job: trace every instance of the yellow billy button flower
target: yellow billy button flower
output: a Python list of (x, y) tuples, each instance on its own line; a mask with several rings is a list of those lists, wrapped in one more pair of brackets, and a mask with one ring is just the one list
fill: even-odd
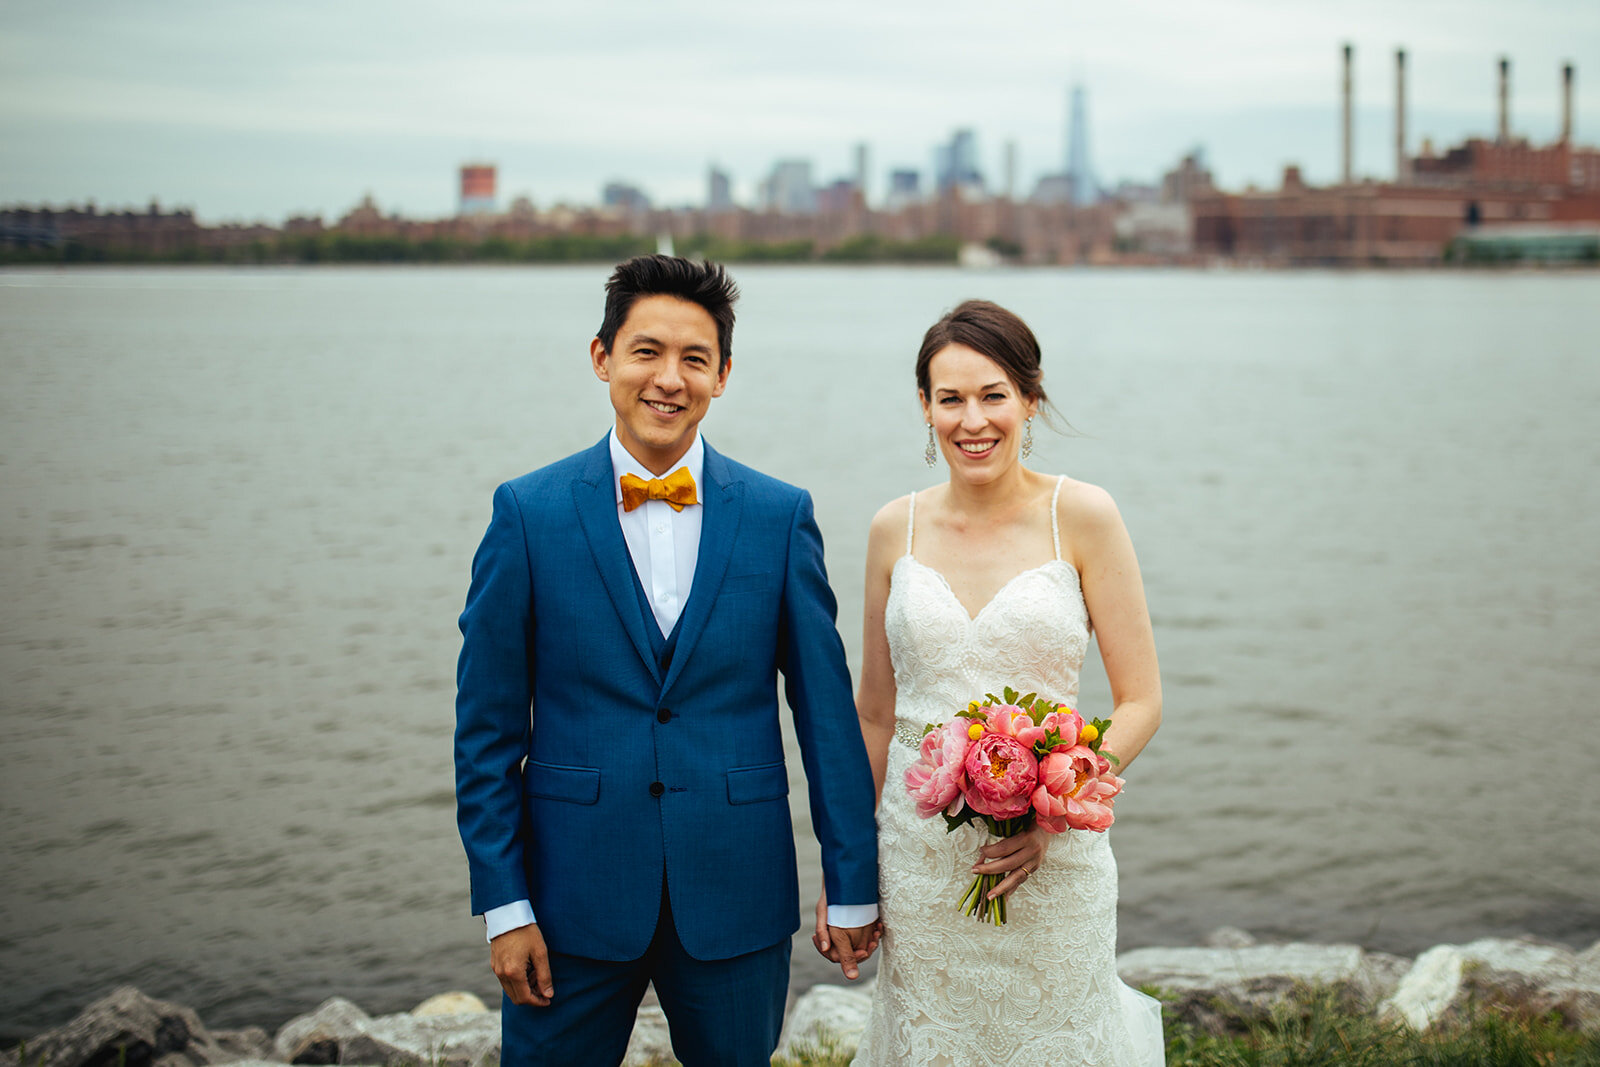
[(1100, 736), (1099, 732), (1092, 723), (1085, 723), (1080, 732), (1078, 740), (1080, 744), (1087, 745), (1091, 744)]
[(970, 712), (978, 712), (982, 706), (978, 701), (974, 700), (969, 703), (968, 710)]
[(971, 740), (976, 740), (983, 734), (984, 727), (981, 723), (973, 723), (968, 730), (968, 735)]

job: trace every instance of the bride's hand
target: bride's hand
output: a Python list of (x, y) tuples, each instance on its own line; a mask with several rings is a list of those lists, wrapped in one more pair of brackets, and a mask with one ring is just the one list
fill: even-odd
[(1048, 843), (1048, 834), (1036, 826), (1018, 834), (993, 842), (980, 849), (980, 861), (973, 866), (974, 874), (1002, 874), (1006, 876), (987, 894), (990, 899), (1009, 893), (1022, 885), (1038, 868), (1044, 859)]

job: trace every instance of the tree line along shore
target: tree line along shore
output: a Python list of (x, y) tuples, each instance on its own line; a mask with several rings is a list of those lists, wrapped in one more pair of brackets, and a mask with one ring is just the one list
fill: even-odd
[[(613, 263), (658, 249), (656, 238), (637, 235), (560, 234), (525, 239), (491, 236), (478, 240), (439, 236), (416, 238), (400, 235), (357, 235), (330, 231), (317, 234), (252, 238), (224, 243), (185, 243), (168, 248), (68, 239), (52, 245), (0, 244), (0, 265), (183, 264), (257, 265), (370, 264), (522, 264)], [(903, 241), (862, 234), (820, 251), (815, 240), (756, 242), (705, 236), (677, 240), (674, 252), (685, 257), (731, 263), (957, 263), (963, 245), (956, 236), (938, 235)], [(1010, 249), (1001, 241), (987, 247), (997, 255), (1005, 255)]]

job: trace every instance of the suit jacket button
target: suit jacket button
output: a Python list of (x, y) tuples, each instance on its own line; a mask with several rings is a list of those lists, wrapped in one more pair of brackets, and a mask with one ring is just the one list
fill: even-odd
[(672, 717), (672, 713), (670, 709), (666, 708), (658, 709), (657, 715), (659, 723), (668, 723)]
[(649, 789), (651, 796), (659, 798), (665, 793), (665, 787), (663, 783), (657, 781), (651, 783)]

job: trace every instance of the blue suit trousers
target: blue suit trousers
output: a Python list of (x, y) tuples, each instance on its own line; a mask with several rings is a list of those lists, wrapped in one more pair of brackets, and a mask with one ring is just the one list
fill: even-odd
[(791, 944), (788, 938), (771, 947), (728, 959), (704, 961), (690, 957), (677, 937), (665, 887), (655, 935), (644, 957), (633, 961), (602, 961), (552, 952), (549, 958), (556, 995), (551, 1007), (540, 1008), (517, 1005), (502, 997), (502, 1067), (614, 1067), (623, 1060), (637, 1011), (648, 984), (653, 983), (669, 1025), (674, 1055), (685, 1067), (767, 1067), (779, 1040), (786, 1000)]

